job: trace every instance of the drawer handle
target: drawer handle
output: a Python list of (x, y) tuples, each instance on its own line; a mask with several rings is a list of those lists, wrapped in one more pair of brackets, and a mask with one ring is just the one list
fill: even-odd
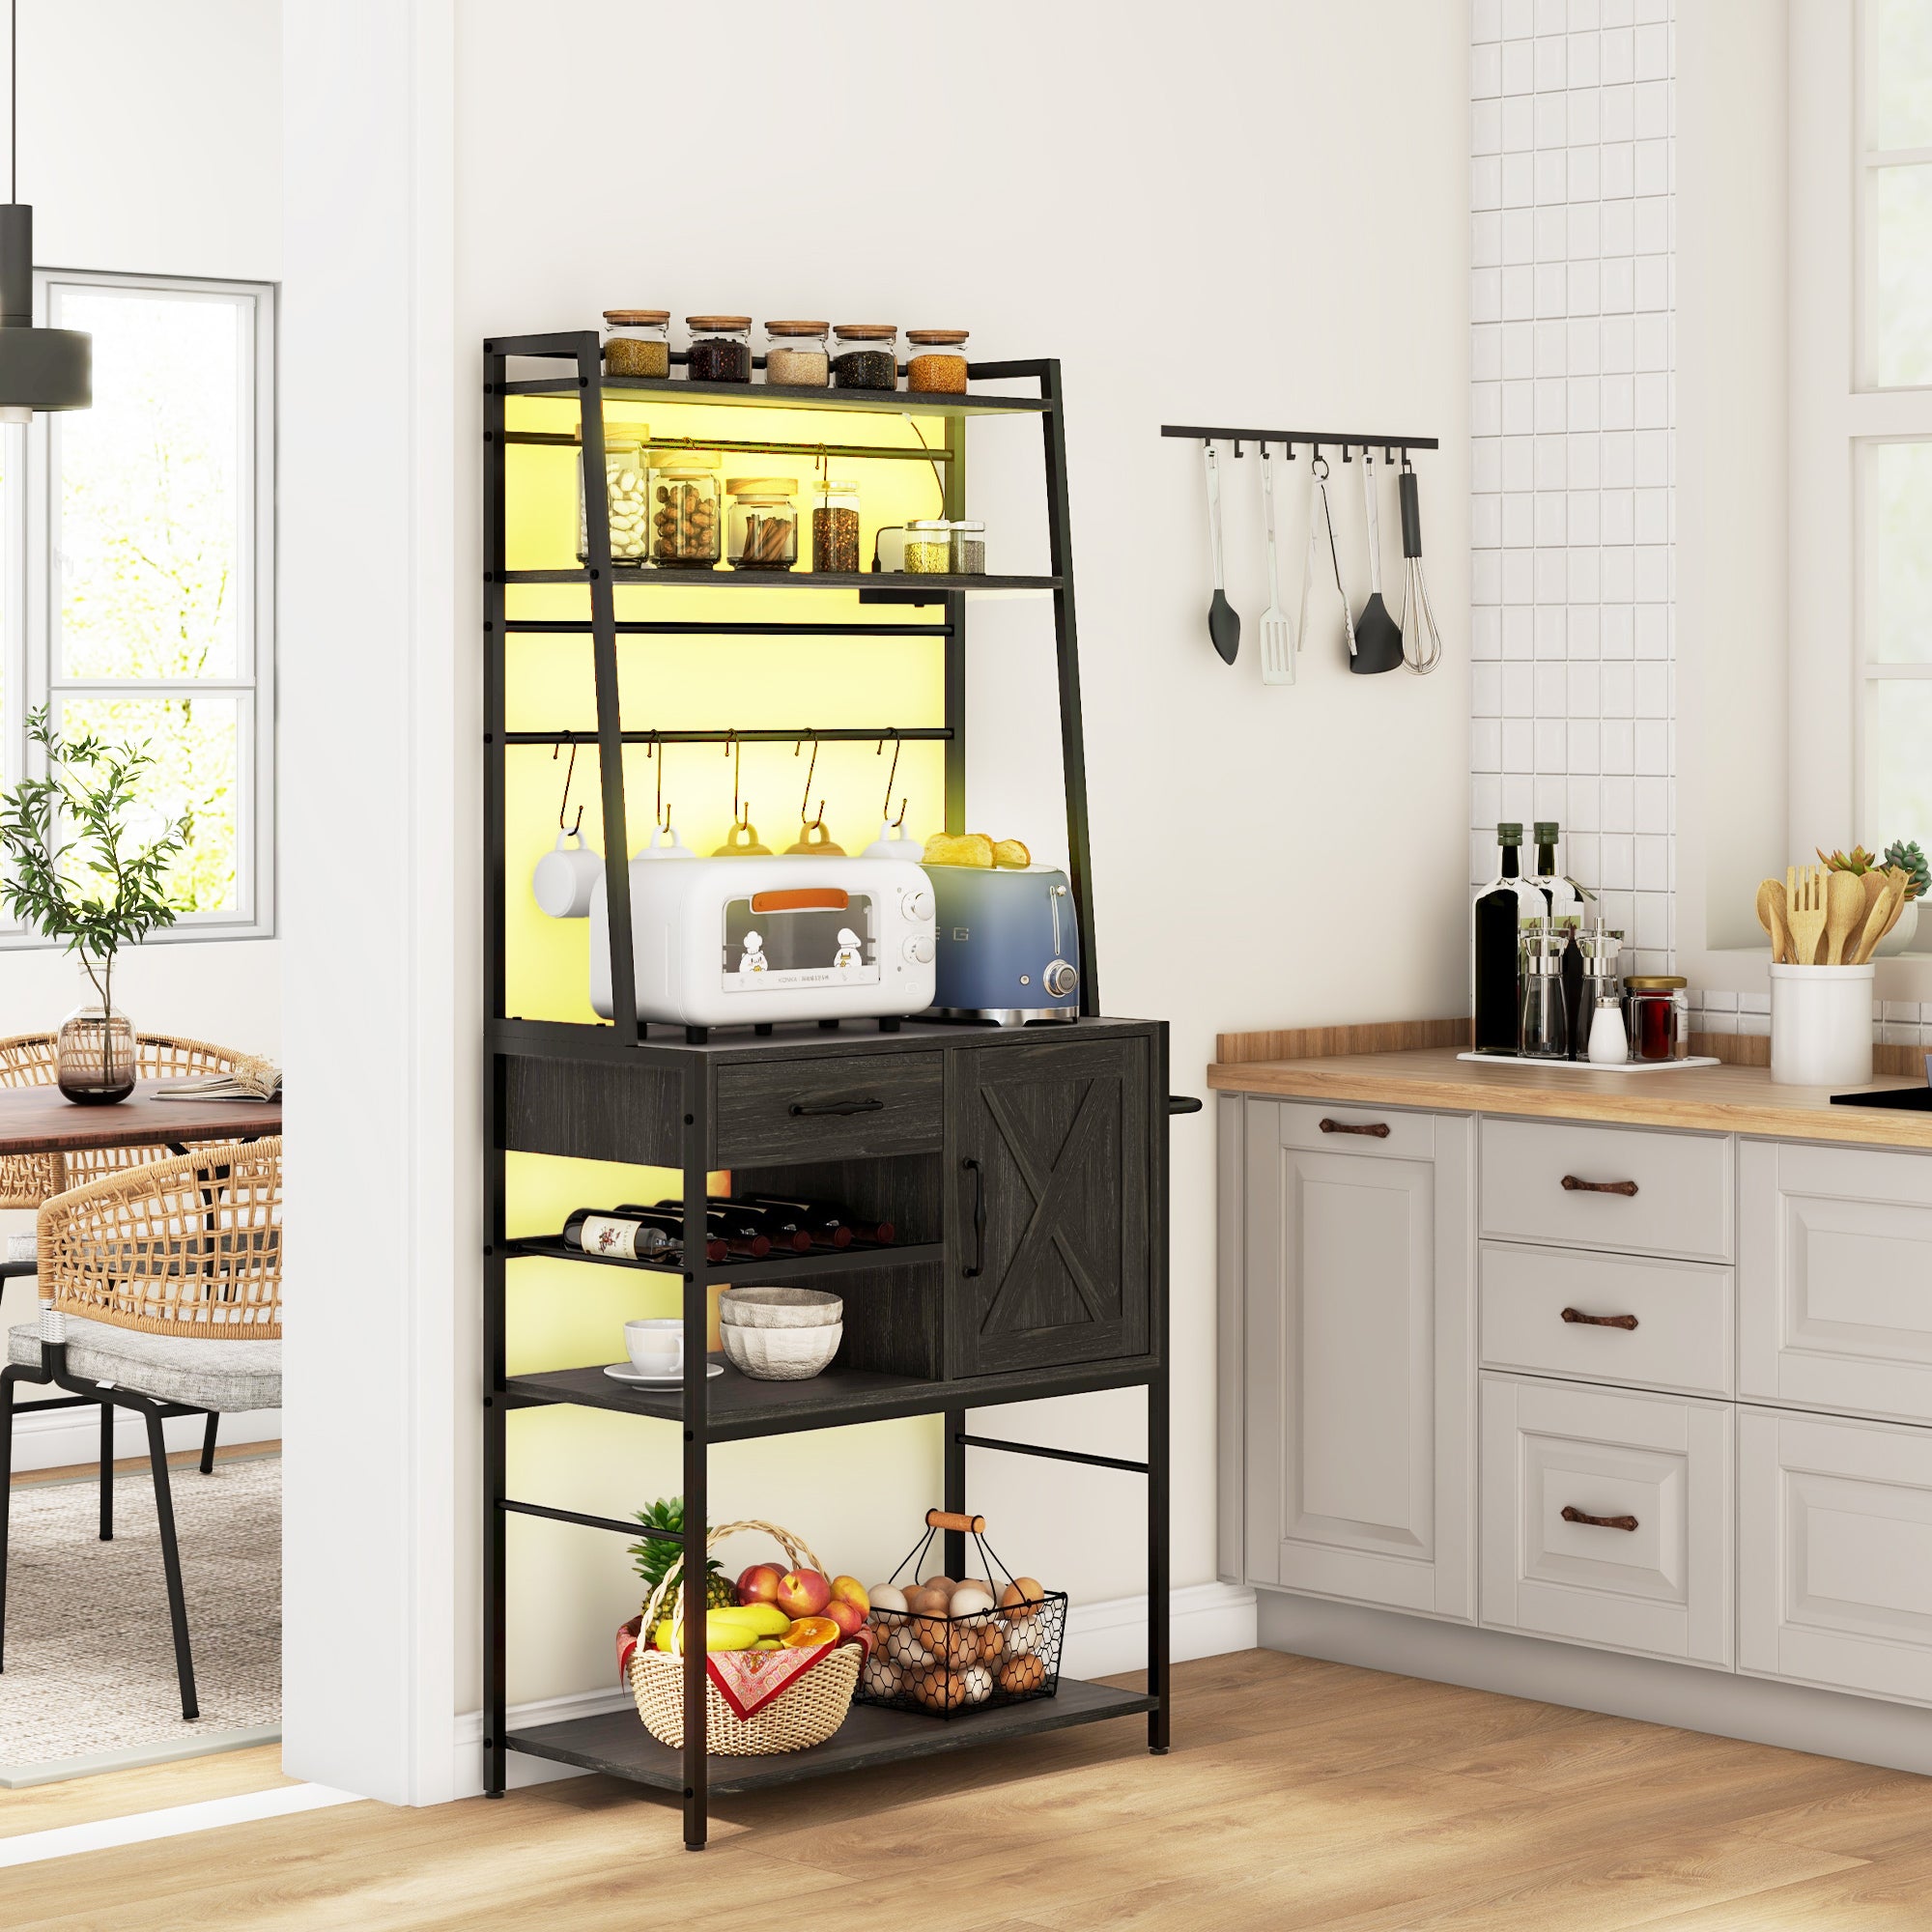
[(1591, 1515), (1572, 1506), (1565, 1506), (1560, 1514), (1565, 1521), (1630, 1532), (1635, 1532), (1639, 1526), (1638, 1520), (1630, 1514), (1608, 1517)]
[(1638, 1320), (1634, 1315), (1627, 1314), (1604, 1316), (1586, 1314), (1573, 1307), (1565, 1307), (1561, 1312), (1561, 1320), (1568, 1323), (1577, 1323), (1623, 1329), (1627, 1331), (1634, 1331), (1638, 1326)]
[(985, 1254), (985, 1235), (986, 1221), (983, 1170), (979, 1160), (968, 1155), (960, 1160), (961, 1169), (973, 1175), (975, 1190), (972, 1222), (975, 1239), (975, 1264), (961, 1269), (965, 1278), (976, 1278), (983, 1272)]
[(1321, 1132), (1361, 1135), (1383, 1139), (1388, 1138), (1391, 1130), (1387, 1123), (1348, 1123), (1324, 1118), (1319, 1123)]
[(1564, 1175), (1560, 1184), (1565, 1191), (1579, 1191), (1617, 1195), (1634, 1199), (1638, 1191), (1637, 1183), (1633, 1180), (1605, 1182), (1589, 1181), (1571, 1175)]
[(848, 1116), (883, 1110), (886, 1103), (876, 1096), (818, 1103), (808, 1103), (797, 1101), (790, 1103), (789, 1112), (792, 1117), (836, 1116)]

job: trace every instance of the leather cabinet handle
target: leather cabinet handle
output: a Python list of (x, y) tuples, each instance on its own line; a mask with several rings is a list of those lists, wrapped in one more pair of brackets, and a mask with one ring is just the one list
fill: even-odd
[(1388, 1138), (1392, 1129), (1385, 1123), (1345, 1123), (1324, 1117), (1319, 1123), (1321, 1132), (1362, 1135), (1382, 1139)]
[(1573, 1307), (1565, 1307), (1561, 1312), (1561, 1320), (1567, 1323), (1578, 1323), (1634, 1331), (1638, 1326), (1638, 1320), (1634, 1315), (1627, 1314), (1604, 1316), (1586, 1314)]
[(1566, 1173), (1560, 1183), (1564, 1191), (1579, 1191), (1617, 1195), (1634, 1199), (1638, 1191), (1637, 1183), (1633, 1180), (1602, 1182), (1586, 1180)]
[(883, 1110), (886, 1103), (878, 1097), (862, 1098), (819, 1103), (791, 1102), (788, 1113), (793, 1117), (833, 1116), (848, 1116)]
[(1565, 1506), (1561, 1513), (1562, 1520), (1629, 1532), (1635, 1532), (1639, 1526), (1638, 1519), (1631, 1515), (1605, 1517), (1591, 1515), (1572, 1506)]

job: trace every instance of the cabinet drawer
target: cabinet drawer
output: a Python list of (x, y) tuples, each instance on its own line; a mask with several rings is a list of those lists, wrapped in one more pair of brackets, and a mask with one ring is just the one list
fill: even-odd
[(1435, 1150), (1434, 1116), (1358, 1103), (1284, 1102), (1279, 1107), (1279, 1144), (1284, 1148), (1341, 1153), (1379, 1154), (1398, 1159), (1432, 1159)]
[(881, 1053), (722, 1065), (716, 1077), (716, 1159), (723, 1166), (887, 1155), (939, 1149), (943, 1137), (944, 1056), (938, 1051)]
[(1733, 1659), (1733, 1416), (1727, 1406), (1484, 1375), (1481, 1389), (1482, 1619), (1488, 1625), (1729, 1668)]
[(1734, 1279), (1731, 1269), (1703, 1264), (1503, 1244), (1485, 1244), (1481, 1254), (1481, 1349), (1484, 1367), (1729, 1398), (1732, 1392)]
[(1485, 1119), (1481, 1138), (1480, 1227), (1483, 1236), (1726, 1262), (1732, 1258), (1733, 1143), (1728, 1137)]
[(1932, 1423), (1932, 1154), (1747, 1141), (1741, 1167), (1740, 1392), (1744, 1397)]
[(1746, 1406), (1739, 1410), (1739, 1668), (1889, 1698), (1932, 1704), (1932, 1432)]

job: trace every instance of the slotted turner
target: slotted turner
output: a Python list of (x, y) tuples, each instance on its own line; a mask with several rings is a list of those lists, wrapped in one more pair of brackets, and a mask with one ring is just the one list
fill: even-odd
[(1265, 443), (1261, 449), (1261, 471), (1264, 501), (1269, 601), (1261, 620), (1262, 679), (1264, 685), (1283, 686), (1294, 684), (1294, 639), (1288, 620), (1279, 603), (1273, 463)]

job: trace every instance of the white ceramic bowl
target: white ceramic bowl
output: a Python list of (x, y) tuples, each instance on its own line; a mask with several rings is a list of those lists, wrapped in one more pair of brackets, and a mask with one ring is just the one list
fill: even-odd
[(842, 1299), (838, 1294), (812, 1289), (780, 1286), (755, 1286), (728, 1289), (720, 1298), (721, 1325), (762, 1330), (800, 1330), (836, 1325), (842, 1323)]
[(722, 1324), (721, 1336), (725, 1356), (740, 1372), (753, 1378), (775, 1380), (806, 1379), (818, 1375), (832, 1362), (842, 1337), (842, 1322), (808, 1328), (773, 1329)]

